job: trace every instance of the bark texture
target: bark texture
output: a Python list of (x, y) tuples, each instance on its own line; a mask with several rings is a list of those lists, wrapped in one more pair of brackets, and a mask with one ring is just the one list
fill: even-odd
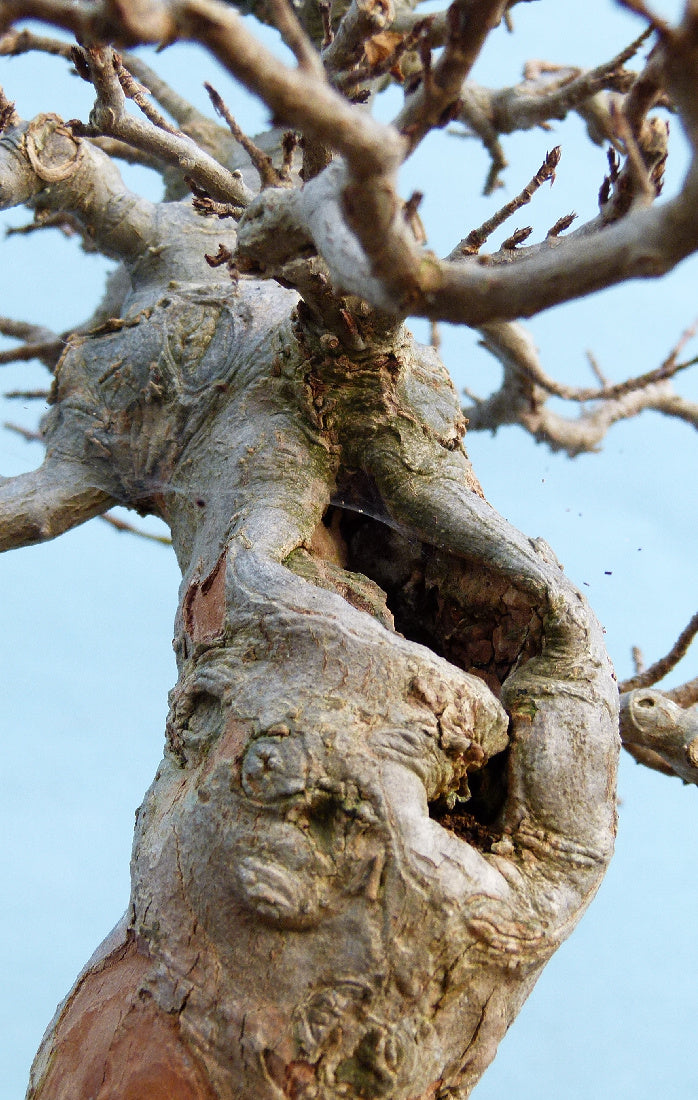
[[(160, 210), (161, 233), (181, 251), (194, 237), (198, 278), (170, 280), (165, 290), (140, 257), (131, 267), (133, 287), (118, 319), (70, 342), (57, 368), (41, 490), (51, 496), (50, 470), (72, 477), (75, 496), (124, 502), (167, 518), (183, 574), (175, 642), (181, 674), (172, 695), (165, 757), (137, 819), (131, 908), (117, 935), (88, 968), (59, 1012), (35, 1065), (29, 1096), (42, 1097), (96, 1096), (296, 1097), (468, 1095), (548, 957), (573, 926), (596, 889), (613, 846), (618, 694), (596, 621), (548, 551), (511, 529), (484, 501), (462, 446), (464, 425), (451, 383), (433, 350), (418, 346), (401, 327), (365, 332), (366, 353), (350, 356), (312, 323), (291, 291), (245, 279), (234, 292), (209, 276), (202, 258), (209, 226), (182, 204)], [(185, 264), (155, 248), (156, 264)], [(468, 809), (469, 783), (475, 791), (480, 821)]]
[[(123, 97), (135, 93), (119, 58), (93, 40), (111, 34), (128, 43), (177, 33), (201, 39), (285, 120), (306, 129), (302, 165), (290, 139), (247, 150), (269, 185), (251, 202), (253, 173), (226, 158), (209, 123), (192, 168), (199, 212), (186, 200), (151, 204), (128, 192), (100, 144), (49, 114), (26, 124), (14, 113), (0, 143), (0, 200), (75, 219), (88, 239), (123, 264), (118, 286), (94, 323), (69, 335), (55, 368), (43, 466), (29, 475), (0, 480), (0, 549), (48, 539), (118, 503), (166, 520), (183, 576), (174, 629), (179, 678), (171, 694), (164, 757), (136, 820), (130, 908), (57, 1011), (31, 1071), (30, 1100), (297, 1100), (466, 1098), (550, 956), (575, 926), (601, 881), (614, 846), (619, 694), (597, 619), (548, 548), (513, 529), (486, 503), (463, 446), (466, 422), (437, 351), (417, 344), (401, 322), (410, 302), (427, 314), (485, 323), (493, 346), (520, 366), (527, 345), (500, 320), (677, 259), (695, 247), (694, 168), (681, 196), (657, 215), (642, 208), (594, 241), (531, 254), (537, 290), (518, 265), (438, 262), (416, 248), (412, 211), (396, 207), (392, 179), (399, 160), (450, 110), (485, 37), (507, 5), (489, 0), (452, 5), (442, 54), (433, 71), (422, 48), (422, 89), (409, 96), (396, 128), (379, 127), (325, 81), (324, 68), (288, 11), (275, 5), (276, 19), (299, 62), (293, 73), (252, 47), (235, 15), (209, 0), (116, 9), (13, 0), (0, 5), (7, 26), (20, 14), (35, 14), (80, 31), (87, 45), (72, 56), (99, 92), (89, 137), (111, 136), (181, 169), (191, 152), (191, 138), (155, 123), (124, 124)], [(623, 695), (624, 730), (638, 758), (695, 781), (696, 723), (680, 702), (664, 701), (650, 720), (656, 694), (646, 688)], [(353, 5), (328, 57), (356, 66), (358, 36), (384, 26), (370, 5)], [(659, 728), (681, 738), (674, 752), (651, 739)], [(677, 39), (685, 46), (694, 29), (689, 16)]]

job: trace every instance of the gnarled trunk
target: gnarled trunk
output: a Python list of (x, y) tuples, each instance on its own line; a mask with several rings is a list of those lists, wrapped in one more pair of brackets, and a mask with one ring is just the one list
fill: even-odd
[[(595, 619), (547, 549), (514, 531), (485, 503), (462, 446), (463, 422), (450, 381), (433, 350), (417, 346), (406, 331), (356, 307), (352, 318), (367, 350), (350, 353), (282, 288), (247, 280), (231, 295), (218, 280), (159, 285), (136, 279), (119, 321), (71, 342), (57, 370), (44, 471), (59, 469), (96, 493), (162, 515), (170, 525), (183, 576), (176, 627), (179, 679), (172, 695), (165, 756), (138, 816), (130, 909), (57, 1013), (34, 1066), (30, 1097), (214, 1097), (467, 1096), (550, 955), (571, 930), (597, 888), (613, 846), (618, 693)], [(166, 213), (204, 246), (202, 223), (175, 203)]]

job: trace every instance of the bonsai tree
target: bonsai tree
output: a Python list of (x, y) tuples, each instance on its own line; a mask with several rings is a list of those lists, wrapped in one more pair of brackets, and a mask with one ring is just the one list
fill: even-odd
[[(87, 120), (65, 120), (48, 111), (28, 120), (7, 96), (1, 97), (0, 203), (33, 208), (37, 222), (74, 231), (117, 265), (97, 312), (67, 333), (5, 319), (0, 328), (21, 343), (7, 358), (40, 359), (53, 375), (39, 468), (0, 481), (0, 547), (12, 549), (51, 539), (119, 505), (165, 520), (182, 575), (174, 629), (179, 678), (170, 695), (164, 756), (137, 817), (129, 908), (58, 1009), (34, 1062), (28, 1097), (197, 1098), (467, 1097), (549, 958), (575, 927), (597, 890), (614, 849), (618, 737), (637, 761), (691, 784), (698, 777), (697, 683), (663, 692), (653, 687), (684, 653), (698, 626), (695, 616), (667, 657), (618, 685), (593, 611), (544, 541), (518, 532), (487, 502), (463, 441), (466, 433), (515, 423), (570, 456), (596, 447), (611, 423), (650, 407), (697, 424), (696, 406), (673, 392), (670, 378), (686, 365), (679, 346), (652, 372), (577, 390), (550, 379), (520, 318), (625, 280), (663, 274), (698, 247), (694, 161), (676, 197), (658, 204), (668, 147), (667, 107), (677, 112), (692, 150), (697, 121), (698, 14), (691, 3), (675, 28), (644, 12), (651, 25), (629, 48), (592, 71), (533, 66), (518, 86), (493, 91), (473, 83), (471, 70), (492, 31), (512, 14), (505, 0), (456, 0), (447, 11), (423, 17), (408, 4), (355, 0), (347, 7), (270, 1), (253, 13), (277, 29), (295, 62), (280, 61), (231, 6), (212, 0), (76, 4), (65, 0), (1, 0), (0, 52), (57, 52), (94, 88), (96, 102)], [(481, 138), (492, 159), (485, 190), (493, 192), (506, 165), (500, 138), (572, 112), (611, 150), (595, 216), (577, 229), (562, 215), (538, 244), (518, 228), (493, 252), (484, 251), (490, 236), (554, 177), (561, 152), (553, 147), (527, 186), (439, 257), (428, 245), (416, 193), (401, 198), (396, 173), (433, 130), (456, 124)], [(220, 124), (196, 111), (128, 49), (197, 40), (267, 106), (275, 128), (253, 140), (244, 134), (215, 87), (208, 88)], [(435, 345), (417, 342), (406, 323), (411, 316), (474, 327), (504, 372), (499, 390), (463, 408)], [(155, 166), (165, 182), (157, 203), (126, 187), (115, 163), (120, 159)], [(369, 108), (396, 84), (405, 100), (392, 123), (379, 122)], [(73, 44), (16, 25), (29, 16), (72, 33)], [(573, 419), (549, 408), (555, 396), (587, 405)]]

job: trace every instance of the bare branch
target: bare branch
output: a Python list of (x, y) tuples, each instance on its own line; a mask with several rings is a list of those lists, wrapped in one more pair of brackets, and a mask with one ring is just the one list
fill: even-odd
[(161, 158), (153, 155), (142, 149), (137, 148), (116, 138), (101, 136), (94, 136), (89, 138), (90, 142), (109, 156), (123, 161), (127, 163), (140, 165), (160, 173), (164, 170)]
[(164, 535), (160, 535), (145, 531), (126, 521), (119, 518), (108, 512), (100, 514), (99, 518), (110, 525), (114, 529), (120, 532), (132, 534), (138, 537), (164, 545), (172, 546), (172, 539), (168, 536)]
[(284, 185), (284, 179), (274, 166), (272, 158), (261, 149), (242, 131), (220, 95), (211, 84), (205, 81), (204, 86), (216, 111), (225, 121), (232, 135), (249, 156), (260, 177), (262, 188)]
[(621, 397), (631, 392), (669, 379), (679, 372), (697, 364), (698, 356), (683, 362), (678, 362), (678, 354), (688, 340), (695, 335), (696, 328), (694, 324), (685, 332), (667, 357), (659, 367), (619, 383), (612, 384), (606, 383), (598, 388), (584, 388), (568, 386), (557, 382), (544, 372), (537, 359), (530, 357), (521, 358), (520, 369), (538, 386), (552, 395), (576, 402), (586, 402)]
[(638, 646), (633, 646), (631, 652), (632, 659), (636, 674), (643, 672), (645, 667), (644, 660), (642, 652)]
[(114, 69), (125, 96), (134, 101), (145, 116), (155, 127), (175, 135), (179, 132), (153, 107), (148, 98), (149, 90), (137, 81), (124, 65), (120, 55), (115, 50), (112, 55)]
[[(120, 58), (109, 48), (93, 48), (86, 52), (92, 80), (97, 91), (98, 100), (90, 116), (90, 128), (74, 127), (76, 132), (91, 137), (97, 134), (111, 136), (178, 168), (206, 190), (214, 199), (233, 202), (244, 207), (252, 195), (239, 178), (220, 164), (183, 133), (176, 131), (168, 124), (162, 127), (160, 116), (149, 109), (151, 117), (146, 121), (131, 116), (125, 109), (125, 94), (122, 82), (144, 103), (143, 95), (128, 80)], [(151, 118), (160, 120), (156, 124)]]
[[(382, 167), (378, 162), (369, 187), (367, 175), (356, 178), (357, 149), (346, 148), (348, 173), (317, 177), (306, 189), (303, 212), (318, 250), (325, 256), (337, 285), (368, 297), (377, 306), (404, 315), (410, 313), (478, 326), (495, 318), (527, 316), (549, 306), (630, 278), (663, 274), (698, 246), (698, 228), (694, 214), (698, 192), (698, 167), (688, 173), (682, 194), (660, 209), (634, 210), (611, 226), (595, 222), (562, 239), (550, 238), (544, 245), (511, 254), (511, 262), (495, 265), (473, 257), (460, 263), (444, 262), (418, 248), (405, 231), (395, 193), (394, 178), (384, 155)], [(693, 34), (698, 37), (698, 23), (682, 30), (661, 55), (667, 78), (680, 98)], [(363, 248), (364, 263), (348, 241), (329, 240), (326, 228), (334, 194), (333, 225), (344, 218)], [(682, 107), (689, 120), (697, 111), (686, 90)], [(343, 202), (335, 200), (338, 189), (343, 193)]]
[(12, 422), (5, 422), (3, 426), (7, 430), (13, 432), (23, 438), (27, 442), (34, 442), (43, 443), (43, 438), (40, 432), (26, 428), (22, 425), (18, 425)]
[(666, 34), (670, 33), (670, 27), (668, 23), (651, 10), (644, 0), (619, 0), (620, 4), (628, 10), (644, 18), (654, 27)]
[(557, 146), (548, 153), (543, 163), (529, 183), (518, 194), (478, 228), (470, 232), (456, 247), (448, 259), (454, 259), (461, 255), (476, 254), (491, 234), (519, 209), (530, 202), (533, 195), (548, 178), (552, 184), (555, 178), (555, 171), (561, 156), (561, 148)]
[(638, 762), (663, 773), (681, 778), (683, 782), (698, 785), (698, 711), (694, 708), (681, 706), (669, 694), (648, 688), (622, 693), (620, 703), (620, 732), (624, 747)]
[[(380, 125), (337, 95), (314, 69), (291, 69), (282, 65), (251, 36), (235, 13), (211, 0), (179, 0), (167, 8), (149, 7), (147, 17), (129, 8), (128, 18), (115, 20), (106, 0), (79, 9), (63, 0), (4, 0), (3, 13), (6, 23), (19, 14), (41, 16), (77, 28), (83, 34), (107, 29), (118, 38), (157, 38), (190, 37), (203, 42), (248, 88), (260, 94), (278, 119), (345, 155), (345, 175), (332, 173), (332, 165), (307, 185), (303, 211), (317, 248), (328, 263), (335, 284), (368, 298), (373, 305), (401, 316), (412, 314), (478, 326), (492, 320), (530, 315), (552, 305), (631, 278), (661, 275), (698, 247), (698, 161), (690, 169), (681, 194), (664, 206), (635, 210), (608, 227), (597, 226), (548, 241), (531, 255), (527, 249), (512, 252), (508, 263), (489, 265), (476, 256), (459, 263), (438, 260), (418, 246), (405, 223), (396, 191), (395, 171), (406, 151), (406, 143), (392, 128)], [(662, 67), (663, 79), (681, 113), (689, 136), (698, 148), (698, 113), (695, 96), (695, 45), (698, 40), (698, 16), (690, 9), (682, 25), (661, 41), (653, 61)], [(434, 68), (434, 80), (444, 93), (457, 72), (462, 79), (499, 9), (492, 0), (482, 0), (478, 14), (464, 27), (457, 7), (453, 11), (453, 40)], [(415, 141), (432, 111), (418, 109), (414, 117), (417, 127), (407, 145)], [(340, 241), (344, 221), (361, 247)], [(335, 227), (333, 242), (328, 237), (329, 217)]]
[(0, 365), (5, 365), (17, 362), (25, 362), (37, 359), (50, 369), (54, 367), (64, 347), (64, 340), (57, 339), (52, 341), (22, 344), (17, 347), (0, 351)]
[(324, 69), (319, 55), (310, 39), (306, 34), (291, 5), (287, 0), (268, 0), (268, 6), (272, 21), (281, 35), (284, 41), (296, 58), (300, 70), (312, 75), (321, 80), (325, 77)]
[(19, 30), (13, 29), (9, 30), (0, 36), (0, 56), (17, 56), (30, 51), (39, 51), (50, 55), (62, 57), (69, 61), (73, 61), (72, 54), (73, 46), (68, 42), (44, 36), (38, 35), (28, 28), (23, 28)]
[(669, 690), (663, 693), (669, 698), (680, 706), (685, 707), (695, 707), (698, 702), (698, 676), (684, 684)]
[(646, 669), (619, 684), (619, 689), (622, 693), (652, 686), (661, 680), (676, 666), (686, 653), (691, 643), (698, 632), (698, 613), (696, 613), (681, 633), (669, 653)]
[(454, 0), (447, 12), (448, 33), (443, 52), (437, 62), (429, 79), (423, 79), (420, 87), (408, 98), (404, 108), (394, 122), (395, 128), (408, 137), (410, 150), (414, 149), (430, 129), (444, 125), (453, 118), (458, 109), (462, 86), (478, 56), (490, 31), (501, 21), (507, 0)]
[(29, 342), (48, 342), (59, 339), (57, 335), (51, 330), (35, 324), (4, 317), (0, 317), (0, 334)]
[(651, 31), (645, 31), (632, 43), (609, 61), (589, 70), (531, 62), (525, 67), (525, 81), (512, 87), (494, 90), (468, 82), (463, 85), (459, 120), (482, 141), (493, 160), (483, 193), (490, 194), (499, 184), (499, 175), (507, 165), (505, 154), (499, 139), (501, 135), (545, 125), (550, 120), (564, 119), (570, 111), (575, 110), (585, 119), (591, 139), (597, 143), (616, 140), (610, 120), (610, 99), (599, 96), (602, 91), (626, 92), (637, 84), (637, 75), (622, 68), (645, 41)]
[(46, 401), (50, 394), (50, 390), (40, 389), (33, 390), (16, 390), (6, 391), (4, 395), (5, 399), (38, 400)]
[[(682, 419), (698, 429), (698, 405), (673, 393), (668, 382), (642, 382), (638, 389), (636, 380), (591, 391), (594, 395), (607, 394), (590, 410), (586, 410), (575, 418), (567, 418), (547, 408), (546, 401), (551, 391), (540, 384), (540, 380), (548, 380), (540, 364), (537, 350), (529, 334), (520, 324), (494, 323), (481, 327), (483, 344), (502, 364), (504, 373), (501, 388), (485, 400), (472, 398), (474, 403), (464, 409), (471, 431), (494, 431), (506, 424), (518, 424), (540, 441), (544, 441), (554, 450), (564, 450), (571, 456), (596, 450), (610, 427), (620, 420), (631, 418), (649, 409)], [(658, 372), (648, 372), (642, 379), (663, 371), (661, 366)], [(573, 398), (583, 391), (571, 391)], [(555, 389), (567, 389), (555, 384)]]
[[(159, 76), (139, 55), (124, 53), (122, 57), (122, 69), (137, 80), (178, 124), (183, 133), (194, 140), (196, 144), (222, 164), (228, 164), (231, 142), (228, 131), (203, 114)], [(9, 31), (0, 38), (0, 55), (14, 56), (31, 51), (38, 51), (65, 58), (72, 64), (76, 63), (76, 47), (64, 41), (39, 35), (27, 28)], [(141, 164), (159, 172), (170, 162), (143, 149), (106, 137), (96, 137), (91, 140), (110, 155), (131, 163)], [(171, 130), (169, 123), (161, 128)], [(78, 54), (84, 58), (83, 50)]]
[(0, 552), (51, 539), (101, 513), (116, 503), (108, 494), (90, 484), (85, 469), (78, 464), (47, 458), (37, 470), (10, 478), (0, 478)]
[[(29, 123), (25, 123), (11, 131), (0, 150), (1, 207), (8, 207), (29, 201), (40, 195), (42, 208), (62, 214), (74, 214), (95, 245), (105, 254), (125, 259), (138, 257), (144, 241), (151, 241), (158, 234), (152, 219), (153, 204), (127, 190), (112, 160), (89, 143), (80, 140), (56, 115), (41, 115)], [(102, 217), (107, 207), (111, 216)]]
[(124, 52), (121, 59), (126, 68), (149, 92), (160, 105), (176, 122), (182, 131), (189, 136), (195, 136), (210, 153), (211, 149), (202, 134), (208, 134), (214, 145), (222, 137), (227, 136), (226, 130), (201, 112), (173, 88), (138, 55)]

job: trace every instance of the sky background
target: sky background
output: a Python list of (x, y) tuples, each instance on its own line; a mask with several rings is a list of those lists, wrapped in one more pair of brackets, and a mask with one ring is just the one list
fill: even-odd
[[(170, 644), (179, 576), (172, 550), (117, 532), (96, 519), (54, 542), (0, 556), (0, 677), (2, 742), (0, 842), (0, 969), (4, 986), (0, 1007), (0, 1100), (23, 1097), (30, 1063), (47, 1023), (86, 959), (127, 907), (129, 889), (128, 866), (134, 815), (162, 755), (167, 693), (177, 676)], [(621, 762), (618, 852), (598, 896), (578, 928), (550, 963), (476, 1091), (475, 1100), (621, 1100), (698, 1099), (695, 1026), (698, 992), (695, 930), (698, 907), (698, 798), (696, 789), (640, 768), (626, 756)], [(620, 679), (631, 674), (630, 646), (640, 645), (649, 664), (667, 651), (698, 605), (696, 558), (697, 438), (688, 425), (649, 413), (612, 429), (601, 453), (570, 460), (536, 444), (518, 427), (467, 438), (469, 453), (491, 503), (530, 536), (544, 536), (603, 621)], [(606, 163), (604, 151), (587, 143), (581, 122), (573, 117), (550, 134), (539, 130), (503, 139), (509, 162), (503, 190), (487, 201), (480, 194), (489, 162), (476, 141), (433, 134), (403, 172), (402, 193), (426, 192), (421, 212), (432, 248), (443, 254), (530, 179), (553, 144), (563, 145), (558, 178), (493, 240), (531, 223), (539, 240), (558, 217), (575, 209), (582, 220), (593, 215)], [(657, 367), (683, 330), (698, 317), (698, 259), (691, 259), (660, 283), (641, 281), (546, 313), (530, 323), (546, 370), (563, 382), (592, 384), (585, 353), (589, 348), (613, 381)], [(0, 221), (0, 313), (62, 330), (84, 321), (99, 300), (108, 263), (54, 231), (2, 239), (2, 229), (29, 221), (25, 211), (9, 211)], [(516, 35), (494, 32), (473, 77), (495, 87), (517, 82), (525, 59), (538, 58), (585, 66), (607, 60), (642, 30), (641, 22), (605, 0), (541, 0), (514, 8)], [(36, 56), (0, 60), (0, 82), (26, 119), (44, 110), (85, 119), (91, 106), (90, 87), (67, 73), (65, 62)], [(207, 111), (203, 79), (214, 82), (246, 130), (264, 129), (267, 113), (193, 46), (169, 48), (151, 63), (182, 92)], [(499, 370), (468, 330), (442, 326), (443, 354), (457, 385), (485, 395), (498, 384)], [(0, 435), (0, 473), (8, 476), (39, 464), (41, 449), (6, 431)], [(36, 363), (1, 368), (0, 389), (47, 387), (48, 374)], [(4, 400), (1, 419), (35, 427), (44, 405)], [(687, 162), (676, 122), (666, 193), (675, 191)], [(126, 171), (131, 187), (159, 198), (158, 180), (145, 170)], [(697, 645), (666, 685), (696, 675)], [(697, 369), (676, 381), (678, 391), (698, 401)], [(399, 108), (398, 93), (380, 111), (389, 119)], [(654, 8), (671, 17), (680, 5), (660, 2)]]

